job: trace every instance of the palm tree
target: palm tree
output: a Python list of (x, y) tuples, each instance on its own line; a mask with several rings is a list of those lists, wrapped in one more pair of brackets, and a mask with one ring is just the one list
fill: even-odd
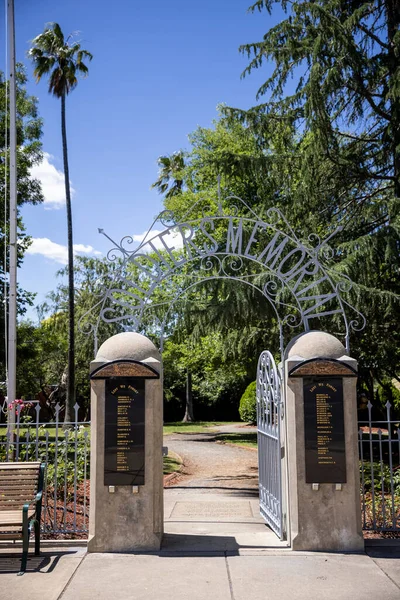
[(165, 194), (166, 199), (181, 193), (184, 184), (183, 177), (183, 173), (185, 166), (183, 151), (179, 151), (169, 155), (162, 156), (158, 158), (159, 173), (157, 181), (152, 184), (151, 188), (156, 188), (160, 194)]
[(75, 336), (74, 291), (73, 239), (72, 216), (67, 145), (66, 122), (66, 97), (78, 84), (77, 74), (88, 75), (88, 68), (82, 60), (92, 60), (92, 53), (82, 49), (80, 43), (76, 42), (70, 43), (71, 35), (65, 40), (60, 26), (56, 23), (50, 23), (40, 35), (33, 39), (29, 55), (34, 65), (34, 74), (38, 83), (45, 76), (49, 76), (49, 93), (61, 100), (61, 123), (67, 218), (68, 240), (68, 282), (69, 286), (68, 303), (69, 334), (68, 339), (68, 377), (65, 422), (72, 421), (75, 398)]

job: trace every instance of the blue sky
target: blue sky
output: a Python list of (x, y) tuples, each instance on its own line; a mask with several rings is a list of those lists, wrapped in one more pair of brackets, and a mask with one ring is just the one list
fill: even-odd
[[(248, 60), (237, 52), (239, 44), (259, 40), (280, 15), (276, 14), (272, 20), (266, 12), (247, 14), (249, 0), (179, 0), (143, 2), (124, 0), (112, 3), (98, 0), (15, 0), (17, 60), (25, 63), (29, 77), (28, 92), (38, 97), (40, 114), (44, 121), (43, 149), (46, 153), (44, 163), (34, 171), (41, 178), (46, 198), (45, 205), (23, 208), (23, 216), (27, 231), (35, 240), (32, 248), (37, 254), (27, 254), (19, 274), (19, 282), (24, 288), (37, 293), (37, 302), (43, 302), (47, 293), (56, 286), (55, 274), (65, 260), (66, 224), (62, 171), (62, 157), (59, 101), (48, 95), (46, 82), (35, 85), (27, 55), (30, 40), (43, 30), (45, 23), (56, 20), (66, 34), (76, 31), (84, 47), (94, 54), (89, 77), (81, 82), (67, 100), (67, 124), (71, 183), (74, 189), (73, 204), (74, 243), (90, 254), (105, 255), (110, 245), (96, 230), (101, 226), (114, 240), (126, 235), (139, 235), (149, 228), (154, 217), (162, 208), (160, 196), (150, 187), (157, 177), (157, 157), (188, 146), (187, 136), (199, 125), (207, 128), (217, 116), (216, 107), (219, 103), (245, 108), (254, 104), (256, 91), (267, 75), (265, 68), (241, 81), (240, 75)], [(0, 69), (5, 70), (4, 45), (2, 46)], [(0, 37), (4, 40), (4, 20), (1, 21)]]

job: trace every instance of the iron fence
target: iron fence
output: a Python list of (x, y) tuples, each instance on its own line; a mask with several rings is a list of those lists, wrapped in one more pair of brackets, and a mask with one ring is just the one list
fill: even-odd
[[(79, 404), (74, 406), (74, 420), (68, 424), (63, 421), (63, 409), (58, 403), (51, 409), (54, 417), (51, 421), (41, 420), (42, 408), (38, 402), (20, 403), (15, 408), (15, 422), (11, 429), (6, 422), (0, 423), (0, 461), (17, 461), (42, 460), (47, 464), (47, 475), (45, 486), (42, 531), (46, 534), (88, 534), (90, 461), (90, 421), (79, 421)], [(392, 405), (388, 402), (384, 410), (369, 403), (359, 412), (359, 446), (362, 522), (364, 530), (388, 532), (400, 530), (400, 419), (392, 418)], [(3, 412), (5, 407), (0, 407)]]
[(369, 402), (360, 412), (365, 414), (359, 414), (359, 448), (362, 518), (363, 530), (388, 532), (393, 531), (400, 531), (400, 426), (399, 419), (392, 418), (392, 406), (388, 401), (385, 406), (386, 411), (374, 406)]
[(74, 407), (74, 420), (66, 423), (62, 418), (64, 409), (58, 403), (51, 409), (55, 419), (51, 421), (41, 420), (42, 413), (49, 414), (49, 410), (43, 410), (38, 402), (19, 402), (14, 406), (15, 424), (0, 423), (0, 461), (43, 461), (47, 464), (43, 503), (42, 530), (44, 534), (88, 534), (89, 500), (90, 446), (90, 422), (78, 421), (79, 408), (77, 403)]

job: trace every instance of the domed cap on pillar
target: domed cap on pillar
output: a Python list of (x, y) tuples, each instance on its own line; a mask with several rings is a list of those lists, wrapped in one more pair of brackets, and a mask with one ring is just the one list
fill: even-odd
[(151, 357), (161, 361), (161, 355), (151, 340), (145, 336), (135, 332), (122, 332), (111, 337), (104, 342), (100, 347), (95, 358), (96, 362), (104, 362), (128, 359), (142, 362)]
[(328, 333), (320, 331), (308, 331), (293, 339), (289, 344), (286, 350), (286, 358), (300, 358), (304, 360), (308, 360), (317, 358), (338, 359), (342, 359), (347, 358), (347, 353), (343, 344), (334, 336)]
[(103, 365), (110, 363), (129, 361), (134, 361), (147, 364), (153, 368), (159, 373), (162, 359), (160, 353), (151, 340), (145, 336), (135, 332), (122, 332), (111, 337), (104, 342), (100, 347), (94, 360), (91, 364), (90, 371), (92, 373), (97, 370)]

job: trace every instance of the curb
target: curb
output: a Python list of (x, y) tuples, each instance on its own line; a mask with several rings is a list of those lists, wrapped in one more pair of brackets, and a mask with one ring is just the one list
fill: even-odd
[(166, 475), (164, 475), (164, 485), (172, 481), (178, 476), (179, 472), (173, 472), (173, 473)]
[[(69, 540), (61, 539), (56, 540), (56, 539), (41, 540), (41, 547), (45, 548), (58, 547), (86, 547), (88, 541), (86, 537), (82, 539), (73, 539)], [(392, 548), (400, 550), (400, 539), (365, 539), (365, 551), (369, 548)], [(0, 544), (0, 549), (22, 548), (22, 542), (1, 541)], [(173, 480), (178, 476), (177, 472), (165, 476), (164, 482)]]
[(179, 470), (166, 475), (163, 475), (163, 484), (164, 486), (174, 480), (180, 473), (182, 469), (183, 465), (183, 460), (181, 456), (175, 452), (171, 451), (171, 453), (167, 454), (172, 456), (172, 455), (177, 458), (177, 459), (180, 463), (179, 466)]
[(259, 449), (249, 446), (243, 444), (243, 445), (240, 444), (227, 441), (220, 440), (216, 440), (215, 444), (216, 443), (222, 445), (227, 445), (233, 447), (239, 448), (251, 451), (253, 452), (257, 452), (258, 450)]

